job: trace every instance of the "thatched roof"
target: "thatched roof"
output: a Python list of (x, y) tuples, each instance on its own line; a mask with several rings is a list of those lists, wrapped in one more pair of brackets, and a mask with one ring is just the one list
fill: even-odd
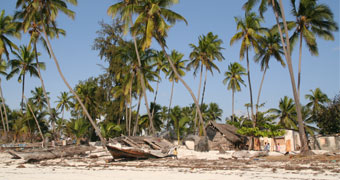
[(208, 128), (209, 126), (213, 128), (219, 132), (229, 141), (233, 143), (242, 142), (246, 139), (246, 136), (240, 135), (242, 134), (237, 133), (237, 128), (231, 125), (227, 124), (221, 124), (211, 121), (210, 121), (207, 126)]

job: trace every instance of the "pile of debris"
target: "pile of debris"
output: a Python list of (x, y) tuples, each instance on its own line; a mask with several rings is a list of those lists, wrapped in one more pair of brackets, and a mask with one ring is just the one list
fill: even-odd
[(161, 158), (171, 156), (171, 152), (174, 148), (174, 145), (168, 141), (162, 138), (153, 137), (133, 136), (128, 137), (126, 136), (122, 136), (110, 140), (106, 146), (108, 150), (114, 159), (126, 158), (127, 159), (138, 159), (157, 158)]

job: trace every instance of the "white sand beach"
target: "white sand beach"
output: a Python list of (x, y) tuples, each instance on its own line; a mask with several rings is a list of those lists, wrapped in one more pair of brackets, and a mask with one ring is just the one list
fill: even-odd
[(304, 160), (303, 158), (294, 160), (289, 160), (285, 157), (275, 152), (270, 153), (271, 156), (263, 158), (247, 159), (240, 159), (236, 160), (231, 158), (232, 150), (221, 155), (217, 151), (203, 152), (197, 152), (180, 147), (178, 151), (179, 153), (178, 160), (170, 158), (128, 161), (121, 161), (109, 162), (108, 160), (112, 159), (108, 153), (99, 148), (87, 156), (83, 157), (77, 157), (48, 160), (32, 163), (28, 163), (18, 159), (12, 159), (11, 155), (5, 152), (0, 152), (0, 179), (5, 180), (91, 180), (95, 179), (106, 180), (112, 179), (123, 180), (145, 179), (150, 180), (176, 180), (180, 179), (189, 180), (249, 179), (335, 179), (340, 179), (340, 155), (332, 156), (331, 158), (318, 156), (313, 160)]

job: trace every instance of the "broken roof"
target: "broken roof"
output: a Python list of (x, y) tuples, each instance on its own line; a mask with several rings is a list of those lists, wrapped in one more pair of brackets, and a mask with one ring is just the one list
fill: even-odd
[(242, 142), (245, 140), (246, 136), (242, 135), (238, 133), (237, 132), (237, 128), (231, 125), (227, 124), (220, 124), (213, 121), (210, 121), (207, 126), (207, 127), (210, 126), (214, 128), (214, 129), (218, 131), (229, 141), (233, 143)]

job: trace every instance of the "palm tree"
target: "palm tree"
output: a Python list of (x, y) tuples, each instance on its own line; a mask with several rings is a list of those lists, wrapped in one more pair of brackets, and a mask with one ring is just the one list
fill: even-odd
[(179, 106), (175, 106), (172, 111), (171, 114), (171, 119), (170, 123), (171, 123), (177, 135), (178, 144), (180, 144), (180, 139), (181, 135), (184, 135), (184, 131), (186, 131), (186, 123), (187, 125), (190, 121), (190, 120), (187, 116), (183, 116), (183, 114), (182, 110)]
[[(155, 71), (158, 75), (161, 73), (159, 72), (164, 72), (166, 74), (168, 73), (166, 67), (165, 61), (166, 61), (164, 54), (162, 51), (156, 51), (155, 53), (155, 57), (152, 59), (155, 61), (153, 65), (152, 66), (156, 67)], [(159, 84), (161, 80), (161, 77), (159, 76), (157, 82), (155, 94), (153, 104), (156, 104), (156, 101), (159, 88)], [(154, 114), (154, 109), (152, 109), (152, 113), (151, 114), (153, 120)], [(154, 107), (156, 107), (155, 105)]]
[(217, 103), (210, 103), (209, 106), (207, 113), (208, 120), (216, 121), (218, 121), (216, 120), (221, 121), (221, 118), (223, 111), (224, 110), (220, 109)]
[(249, 49), (253, 48), (257, 54), (259, 51), (259, 47), (258, 40), (259, 40), (261, 36), (256, 32), (259, 32), (261, 19), (254, 13), (245, 13), (245, 17), (244, 19), (236, 17), (235, 16), (235, 21), (237, 25), (237, 30), (239, 30), (232, 38), (230, 41), (230, 45), (233, 45), (236, 41), (241, 40), (242, 40), (240, 51), (240, 60), (244, 59), (243, 58), (246, 53), (247, 67), (248, 83), (249, 87), (251, 110), (251, 117), (254, 123), (253, 127), (256, 127), (256, 117), (254, 116), (253, 105), (252, 89), (250, 77), (249, 56), (248, 57)]
[[(203, 125), (203, 120), (202, 115), (199, 109), (199, 103), (197, 99), (191, 89), (183, 79), (179, 75), (170, 57), (167, 53), (165, 48), (166, 44), (165, 38), (167, 37), (167, 33), (170, 28), (178, 21), (184, 21), (186, 24), (187, 22), (184, 17), (167, 8), (174, 4), (175, 4), (179, 1), (173, 0), (145, 0), (140, 3), (136, 9), (138, 16), (135, 22), (133, 27), (131, 29), (132, 33), (141, 34), (142, 38), (142, 48), (144, 49), (150, 47), (152, 38), (155, 38), (160, 45), (172, 69), (179, 79), (189, 92), (192, 98), (197, 106), (197, 110), (199, 114), (200, 120)], [(203, 127), (203, 132), (205, 136), (207, 135)], [(171, 25), (167, 24), (168, 21)]]
[[(44, 99), (44, 95), (43, 88), (41, 87), (36, 87), (34, 91), (32, 89), (31, 92), (33, 96), (33, 97), (29, 98), (31, 99), (33, 104), (35, 104), (35, 106), (37, 106), (39, 110), (41, 110), (46, 106), (47, 102), (45, 98)], [(49, 92), (46, 93), (49, 94)]]
[(311, 94), (309, 94), (305, 95), (305, 98), (309, 101), (306, 106), (312, 109), (312, 113), (314, 119), (315, 118), (317, 114), (321, 111), (324, 106), (324, 103), (330, 102), (330, 100), (327, 96), (327, 95), (323, 93), (320, 89), (321, 88), (317, 88), (313, 91), (314, 90), (310, 90)]
[(69, 84), (65, 78), (62, 72), (57, 59), (52, 48), (49, 38), (48, 33), (51, 29), (56, 27), (56, 19), (59, 11), (70, 17), (74, 20), (75, 13), (68, 8), (67, 3), (68, 2), (74, 5), (77, 5), (77, 0), (47, 0), (43, 1), (27, 0), (17, 0), (17, 8), (20, 7), (24, 11), (25, 15), (24, 21), (30, 21), (30, 18), (36, 14), (40, 14), (41, 16), (40, 20), (45, 24), (41, 26), (49, 50), (55, 63), (59, 73), (64, 82), (71, 92), (75, 97), (82, 107), (84, 112), (88, 118), (94, 128), (96, 133), (99, 137), (101, 141), (103, 146), (106, 144), (106, 140), (102, 136), (100, 131), (87, 111), (86, 108), (76, 93)]
[(300, 0), (298, 8), (296, 5), (295, 0), (291, 0), (292, 9), (292, 13), (296, 18), (296, 22), (294, 22), (296, 28), (291, 38), (290, 39), (292, 48), (299, 38), (299, 56), (298, 79), (297, 87), (298, 91), (298, 95), (300, 96), (301, 71), (302, 47), (302, 40), (304, 39), (309, 50), (311, 54), (317, 56), (318, 54), (318, 49), (315, 35), (316, 35), (326, 40), (334, 40), (333, 32), (338, 30), (337, 24), (334, 20), (334, 17), (332, 12), (328, 6), (324, 4), (318, 4), (317, 0), (301, 1)]
[(5, 15), (5, 10), (2, 10), (0, 16), (0, 58), (2, 62), (2, 55), (4, 52), (9, 62), (9, 55), (8, 48), (10, 48), (12, 52), (14, 50), (11, 48), (18, 49), (17, 46), (7, 37), (13, 37), (20, 38), (20, 33), (16, 31), (17, 26), (17, 22), (13, 22), (13, 17)]
[[(1, 84), (1, 77), (0, 79), (0, 96), (2, 104), (2, 107), (4, 111), (5, 120), (6, 122), (6, 126), (4, 126), (4, 130), (8, 129), (7, 130), (7, 132), (9, 131), (8, 118), (7, 111), (5, 105), (5, 101), (3, 97), (2, 89)], [(2, 61), (0, 56), (0, 75), (8, 76), (7, 75), (6, 70), (8, 66), (7, 67), (7, 63), (3, 60)]]
[[(177, 71), (179, 76), (181, 77), (185, 75), (185, 70), (184, 72), (185, 66), (185, 62), (186, 64), (187, 60), (182, 60), (184, 54), (177, 52), (179, 51), (173, 50), (172, 51), (170, 55), (170, 56)], [(170, 98), (168, 110), (168, 115), (170, 121), (170, 116), (172, 100), (173, 96), (174, 84), (175, 82), (178, 83), (178, 79), (179, 79), (177, 75), (174, 71), (169, 68), (168, 67), (168, 72), (167, 76), (168, 76), (170, 82), (172, 82), (172, 85)]]
[(38, 112), (39, 111), (34, 111), (33, 107), (32, 109), (33, 103), (32, 101), (28, 101), (24, 95), (23, 96), (24, 100), (25, 98), (26, 104), (28, 108), (30, 113), (26, 112), (26, 114), (32, 116), (35, 121), (37, 127), (40, 135), (42, 139), (43, 144), (42, 145), (44, 148), (44, 142), (45, 142), (43, 134), (40, 126), (39, 121), (36, 115)]
[(270, 60), (272, 57), (276, 59), (284, 68), (285, 64), (282, 58), (281, 59), (281, 54), (283, 54), (282, 47), (280, 44), (279, 34), (275, 31), (275, 27), (269, 30), (267, 28), (263, 37), (260, 41), (261, 43), (261, 48), (259, 53), (255, 55), (255, 62), (260, 62), (261, 68), (262, 72), (263, 70), (263, 75), (259, 89), (257, 101), (256, 106), (256, 115), (258, 112), (259, 105), (261, 92), (263, 84), (267, 69), (269, 69), (269, 64)]
[(58, 103), (56, 107), (58, 110), (59, 108), (62, 113), (62, 118), (61, 118), (63, 121), (64, 117), (64, 113), (65, 109), (67, 112), (73, 105), (72, 100), (71, 102), (72, 96), (70, 96), (68, 92), (61, 92), (60, 96), (57, 96), (58, 100), (55, 102)]
[[(51, 56), (47, 46), (47, 44), (45, 40), (41, 35), (42, 31), (42, 26), (45, 24), (41, 21), (41, 17), (40, 14), (31, 14), (32, 18), (27, 18), (26, 15), (27, 15), (25, 10), (21, 11), (16, 12), (14, 17), (18, 19), (22, 19), (23, 20), (20, 24), (20, 28), (25, 32), (23, 33), (29, 32), (30, 36), (30, 41), (29, 45), (30, 47), (33, 43), (33, 49), (36, 55), (35, 57), (37, 65), (39, 62), (37, 50), (37, 42), (41, 42), (48, 53)], [(39, 80), (40, 78), (43, 93), (46, 101), (49, 114), (52, 114), (51, 109), (50, 102), (41, 73), (39, 66), (38, 65), (37, 71), (38, 69)], [(65, 31), (61, 29), (54, 27), (55, 28), (50, 28), (48, 32), (49, 37), (53, 38), (54, 37), (59, 37), (59, 33), (65, 36)], [(52, 125), (53, 133), (55, 133), (55, 126), (54, 121), (52, 121)]]
[(278, 109), (272, 108), (267, 111), (275, 114), (276, 115), (275, 118), (279, 118), (278, 126), (279, 125), (280, 125), (285, 128), (292, 129), (297, 129), (296, 117), (295, 105), (292, 99), (287, 97), (288, 96), (284, 96), (283, 100), (281, 97), (279, 104), (279, 108)]
[[(109, 7), (107, 13), (113, 17), (114, 18), (118, 12), (119, 12), (121, 21), (123, 21), (124, 33), (126, 34), (127, 31), (130, 26), (133, 26), (132, 17), (135, 12), (135, 10), (139, 4), (139, 0), (122, 0), (122, 1), (115, 4)], [(149, 110), (149, 106), (146, 93), (145, 80), (144, 78), (140, 78), (140, 83), (142, 87), (142, 92), (144, 97), (145, 105), (147, 110), (148, 116), (151, 121), (150, 124), (152, 133), (154, 134), (155, 132), (154, 125), (153, 125), (151, 112)], [(137, 43), (136, 33), (132, 33), (133, 41), (134, 41), (135, 53), (136, 53), (139, 67), (137, 69), (139, 75), (140, 73), (140, 69), (142, 68), (142, 64), (138, 48)], [(143, 51), (146, 48), (142, 47)]]
[[(310, 152), (308, 148), (308, 145), (306, 135), (304, 130), (304, 126), (302, 118), (301, 108), (299, 96), (296, 86), (296, 85), (293, 68), (292, 63), (291, 52), (291, 48), (288, 31), (288, 27), (285, 16), (284, 7), (282, 1), (282, 0), (276, 1), (278, 0), (261, 0), (261, 4), (259, 10), (261, 15), (265, 10), (267, 10), (268, 5), (272, 7), (275, 16), (277, 28), (279, 32), (280, 36), (281, 43), (284, 51), (285, 58), (287, 62), (290, 77), (291, 81), (291, 85), (296, 106), (297, 118), (299, 126), (299, 131), (300, 139), (302, 146), (301, 151), (302, 153), (306, 153)], [(249, 6), (245, 10), (250, 11), (254, 4), (260, 0), (248, 0), (248, 2)], [(280, 18), (282, 19), (285, 36), (284, 38), (283, 33), (283, 32), (281, 28)]]
[(9, 63), (11, 67), (11, 72), (7, 75), (7, 80), (12, 78), (15, 74), (19, 74), (18, 78), (18, 82), (21, 83), (22, 81), (22, 94), (21, 109), (23, 110), (24, 91), (25, 83), (25, 76), (27, 72), (29, 73), (31, 77), (33, 76), (38, 77), (38, 73), (37, 68), (39, 65), (41, 69), (45, 69), (45, 64), (41, 62), (38, 64), (33, 62), (33, 61), (35, 57), (35, 53), (31, 51), (30, 47), (24, 46), (20, 46), (20, 48), (17, 52), (13, 52), (14, 56), (15, 54), (16, 59), (12, 59)]
[(246, 75), (246, 71), (244, 67), (238, 63), (237, 62), (231, 63), (230, 64), (228, 67), (228, 71), (225, 72), (225, 78), (223, 81), (224, 85), (228, 84), (227, 87), (228, 90), (232, 89), (232, 121), (234, 121), (234, 115), (235, 117), (234, 110), (234, 95), (235, 91), (241, 91), (241, 84), (245, 86), (246, 86), (241, 76), (244, 75)]
[[(201, 104), (203, 104), (204, 97), (206, 86), (207, 78), (207, 74), (208, 70), (210, 71), (213, 76), (213, 69), (215, 69), (219, 72), (220, 72), (219, 68), (214, 64), (213, 60), (217, 59), (218, 61), (222, 61), (224, 58), (221, 52), (223, 48), (221, 47), (222, 41), (223, 40), (219, 39), (217, 35), (215, 35), (211, 32), (210, 31), (207, 35), (199, 36), (199, 39), (198, 46), (191, 44), (190, 45), (193, 50), (190, 54), (189, 58), (190, 56), (191, 61), (188, 65), (187, 68), (189, 69), (194, 68), (194, 75), (196, 75), (198, 69), (201, 64), (200, 73), (200, 79), (198, 91), (198, 101), (200, 98), (200, 94), (202, 79), (203, 69), (204, 65), (206, 70), (203, 90)], [(197, 114), (196, 113), (194, 122), (196, 122), (197, 118)]]

